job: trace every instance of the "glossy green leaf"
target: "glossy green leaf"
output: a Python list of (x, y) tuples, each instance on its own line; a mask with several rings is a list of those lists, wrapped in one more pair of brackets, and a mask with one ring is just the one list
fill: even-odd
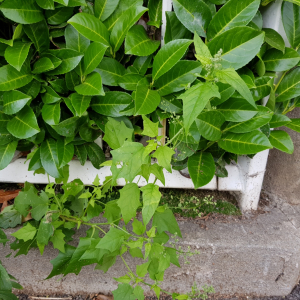
[(216, 106), (226, 101), (234, 94), (235, 90), (233, 87), (228, 84), (225, 84), (221, 82), (218, 82), (216, 83), (219, 88), (219, 92), (221, 96), (221, 98), (214, 98), (211, 100), (211, 104), (212, 106)]
[(61, 96), (58, 95), (52, 88), (48, 86), (49, 87), (45, 87), (46, 91), (47, 92), (42, 95), (42, 99), (45, 104), (51, 104), (57, 102), (61, 100)]
[[(69, 0), (68, 6), (72, 7), (81, 6), (86, 6), (87, 4), (88, 3), (84, 0)], [(65, 1), (67, 0), (62, 0)]]
[(152, 60), (152, 55), (150, 56), (136, 57), (135, 62), (134, 60), (133, 66), (138, 72), (140, 74), (144, 76), (150, 66), (150, 64)]
[(117, 7), (119, 3), (119, 0), (95, 0), (94, 7), (95, 13), (95, 17), (96, 17), (102, 21), (104, 21), (114, 12)]
[(155, 82), (155, 86), (158, 88), (157, 90), (160, 95), (163, 96), (176, 92), (183, 90), (190, 84), (196, 80), (196, 76), (195, 73), (201, 73), (202, 68), (200, 62), (192, 61), (179, 61), (172, 69), (163, 75)]
[(49, 58), (45, 57), (41, 57), (34, 65), (34, 67), (32, 71), (33, 74), (40, 74), (54, 69), (55, 68), (52, 62)]
[(15, 140), (15, 137), (10, 134), (6, 129), (2, 129), (0, 135), (0, 145), (6, 145)]
[(29, 106), (25, 105), (25, 107), (20, 111), (17, 114), (13, 119), (8, 122), (7, 127), (8, 131), (14, 136), (21, 139), (25, 139), (31, 137), (40, 132), (37, 121), (36, 117), (33, 111)]
[(13, 43), (15, 44), (11, 47), (8, 47), (5, 52), (5, 58), (8, 63), (12, 66), (19, 71), (20, 71), (28, 55), (29, 50), (31, 45), (31, 43), (16, 42)]
[(192, 33), (180, 22), (175, 13), (176, 12), (168, 12), (167, 10), (166, 15), (166, 31), (165, 35), (164, 40), (166, 44), (170, 42), (171, 41), (179, 39), (186, 39), (191, 38)]
[(73, 117), (63, 121), (57, 125), (53, 125), (52, 128), (60, 135), (67, 137), (74, 137), (76, 131), (78, 126), (78, 121), (79, 117)]
[(61, 60), (61, 64), (55, 69), (47, 73), (50, 75), (59, 75), (67, 73), (71, 71), (76, 68), (76, 67), (80, 62), (83, 56), (82, 54), (74, 50), (68, 49), (61, 49), (57, 50), (51, 50), (51, 53)]
[(226, 121), (239, 122), (243, 122), (248, 120), (255, 116), (258, 112), (258, 110), (255, 106), (255, 108), (251, 105), (244, 99), (238, 98), (230, 98), (230, 99), (223, 103), (218, 107), (218, 111), (220, 111), (223, 115), (225, 117)]
[(120, 0), (119, 3), (119, 4), (116, 9), (110, 17), (106, 20), (104, 22), (105, 25), (109, 31), (110, 33), (115, 25), (125, 12), (127, 10), (131, 7), (135, 6), (142, 6), (143, 4), (143, 0)]
[(223, 136), (219, 143), (218, 142), (219, 147), (229, 152), (240, 155), (255, 154), (264, 150), (272, 148), (272, 146), (269, 141), (265, 134), (257, 130), (251, 132), (242, 134), (234, 133), (229, 133)]
[(86, 163), (87, 157), (87, 151), (85, 145), (81, 145), (79, 146), (75, 146), (75, 154), (80, 162), (80, 163), (82, 166)]
[(108, 58), (104, 57), (102, 61), (99, 65), (96, 71), (99, 72), (102, 78), (102, 81), (104, 85), (113, 86), (118, 86), (118, 83), (121, 79), (125, 73), (125, 69), (123, 65), (118, 62), (117, 60), (110, 58)]
[(11, 115), (16, 113), (22, 109), (27, 103), (31, 98), (30, 96), (26, 95), (19, 91), (8, 91), (10, 92), (5, 92), (3, 95), (3, 112), (6, 114)]
[(262, 106), (258, 106), (258, 112), (254, 117), (247, 121), (234, 123), (233, 122), (228, 124), (226, 128), (226, 131), (228, 131), (236, 133), (246, 133), (258, 129), (267, 124), (271, 121), (273, 114), (273, 113), (269, 108)]
[(100, 165), (106, 160), (105, 155), (102, 149), (95, 143), (87, 143), (89, 144), (85, 144), (86, 149), (88, 154), (88, 156), (92, 164), (96, 169), (100, 169)]
[(56, 9), (52, 11), (46, 11), (46, 16), (48, 24), (55, 25), (59, 25), (67, 21), (73, 14), (74, 9), (71, 7), (61, 7)]
[(100, 74), (96, 72), (94, 72), (88, 75), (83, 83), (75, 87), (75, 90), (78, 94), (88, 96), (104, 96), (105, 94), (102, 85), (102, 79)]
[(125, 42), (125, 53), (127, 54), (131, 54), (139, 56), (148, 56), (155, 52), (158, 48), (160, 45), (160, 41), (155, 41), (150, 39), (142, 25), (134, 25), (128, 32)]
[(129, 94), (122, 92), (108, 92), (104, 95), (106, 96), (94, 97), (92, 101), (91, 106), (97, 113), (107, 116), (114, 117), (119, 117), (123, 115), (119, 112), (125, 109), (128, 105), (132, 103), (132, 98)]
[(285, 43), (282, 37), (278, 32), (273, 29), (269, 28), (264, 28), (263, 30), (265, 33), (265, 40), (270, 46), (279, 50), (283, 52), (284, 54), (285, 50)]
[(80, 79), (79, 75), (77, 75), (75, 70), (72, 71), (68, 73), (66, 73), (65, 78), (67, 88), (72, 91), (75, 91), (75, 86), (79, 85), (80, 83)]
[(293, 48), (298, 48), (300, 44), (300, 6), (292, 3), (284, 2), (282, 4), (282, 19), (285, 32), (290, 43)]
[[(264, 41), (264, 33), (253, 29), (249, 27), (244, 27), (242, 26), (233, 28), (219, 35), (210, 42), (208, 43), (208, 47), (212, 55), (217, 54), (222, 48), (221, 63), (224, 69), (231, 68), (238, 69), (244, 66), (252, 60), (256, 55), (259, 51)], [(232, 41), (229, 44), (228, 41)]]
[(0, 170), (2, 170), (6, 168), (9, 164), (13, 158), (18, 144), (18, 141), (14, 141), (10, 143), (5, 145), (0, 145)]
[(68, 164), (72, 159), (74, 155), (74, 145), (71, 143), (66, 144), (64, 139), (61, 138), (57, 140), (57, 148), (58, 162), (59, 168), (61, 168)]
[(149, 0), (148, 6), (149, 10), (149, 13), (150, 21), (146, 24), (154, 26), (158, 28), (161, 26), (162, 20), (162, 6), (163, 0)]
[(103, 139), (103, 140), (107, 142), (111, 149), (117, 149), (121, 147), (124, 143), (127, 139), (127, 141), (132, 141), (132, 138), (134, 130), (127, 127), (124, 123), (123, 121), (119, 122), (111, 118), (109, 118), (109, 119), (105, 126), (105, 135)]
[(2, 13), (3, 13), (5, 17), (17, 23), (24, 24), (31, 24), (36, 23), (44, 19), (43, 12), (41, 8), (36, 4), (35, 0), (28, 0), (24, 1), (14, 0), (4, 1), (0, 6), (0, 9)]
[(221, 83), (229, 84), (230, 85), (242, 95), (249, 103), (251, 105), (256, 108), (253, 98), (249, 89), (245, 83), (234, 69), (226, 69), (224, 70), (219, 70), (215, 71), (215, 74)]
[(184, 26), (192, 32), (192, 33), (197, 32), (197, 34), (201, 36), (206, 37), (206, 32), (208, 25), (212, 18), (211, 12), (208, 6), (204, 2), (200, 0), (196, 0), (192, 2), (187, 0), (174, 0), (173, 2), (174, 10), (178, 18)]
[(206, 139), (210, 141), (216, 141), (220, 139), (222, 134), (221, 129), (221, 127), (225, 121), (224, 117), (220, 112), (216, 111), (208, 111), (200, 114), (196, 120), (197, 127), (198, 129), (200, 134)]
[(79, 13), (75, 15), (67, 22), (70, 24), (81, 34), (87, 38), (92, 41), (99, 42), (107, 46), (110, 46), (109, 39), (109, 34), (107, 29), (100, 20), (93, 16), (86, 13)]
[(120, 191), (120, 198), (117, 202), (121, 210), (122, 216), (124, 220), (125, 224), (127, 224), (130, 220), (136, 216), (136, 212), (139, 207), (141, 206), (140, 199), (140, 191), (138, 185), (135, 183), (131, 183), (126, 185)]
[(98, 42), (93, 42), (87, 49), (84, 56), (84, 75), (87, 75), (94, 71), (95, 69), (100, 63), (103, 58), (104, 55), (107, 48), (108, 47)]
[(250, 90), (251, 93), (253, 97), (254, 101), (258, 101), (269, 95), (270, 95), (271, 91), (270, 77), (264, 76), (266, 77), (260, 77), (255, 79), (255, 88)]
[(36, 0), (36, 3), (42, 8), (46, 10), (54, 10), (54, 1), (52, 0)]
[(235, 27), (246, 25), (252, 20), (256, 13), (260, 5), (260, 0), (246, 0), (242, 1), (238, 0), (230, 0), (223, 6), (221, 8), (213, 18), (209, 25), (207, 34), (209, 39), (210, 40), (228, 30)]
[(207, 185), (213, 178), (215, 174), (215, 163), (213, 157), (211, 153), (199, 152), (188, 158), (188, 167), (189, 173), (193, 182), (196, 190), (200, 187)]
[(175, 99), (174, 97), (166, 96), (167, 97), (163, 97), (161, 102), (159, 106), (159, 108), (163, 111), (165, 111), (171, 113), (181, 113), (183, 108), (183, 106), (180, 100)]
[(300, 55), (294, 50), (289, 48), (285, 48), (285, 50), (284, 54), (279, 50), (275, 49), (271, 49), (266, 52), (262, 58), (263, 60), (267, 71), (275, 71), (277, 72), (286, 71), (292, 68), (297, 65), (300, 60)]
[(45, 104), (42, 109), (42, 115), (43, 119), (47, 124), (51, 125), (55, 125), (59, 124), (60, 120), (61, 113), (60, 104), (58, 103), (56, 104)]
[(218, 87), (214, 84), (208, 83), (203, 84), (199, 84), (194, 86), (182, 95), (180, 97), (183, 101), (183, 110), (184, 126), (187, 132), (192, 124), (203, 110), (206, 106), (210, 99), (214, 97), (221, 97), (218, 91)]
[(161, 198), (161, 194), (159, 191), (159, 187), (156, 185), (151, 183), (141, 188), (141, 190), (143, 193), (143, 206), (142, 210), (143, 222), (146, 226), (149, 223), (155, 212), (157, 208)]
[(270, 128), (275, 128), (283, 126), (288, 126), (291, 122), (291, 118), (290, 120), (287, 116), (280, 114), (274, 114), (272, 117), (271, 121), (270, 119)]
[(291, 119), (291, 122), (287, 123), (285, 126), (297, 132), (300, 132), (300, 119)]
[(133, 91), (135, 91), (139, 82), (144, 79), (147, 83), (147, 79), (146, 81), (145, 78), (138, 74), (127, 73), (120, 79), (118, 83), (120, 87), (121, 87), (126, 90)]
[(51, 139), (47, 139), (41, 144), (40, 151), (41, 162), (43, 167), (47, 173), (51, 176), (55, 178), (62, 178), (61, 173), (59, 169), (59, 165), (57, 143), (55, 140)]
[(71, 0), (53, 0), (58, 3), (66, 6), (69, 5), (69, 2), (73, 1)]
[(115, 52), (119, 50), (129, 30), (140, 18), (148, 9), (144, 7), (140, 6), (132, 6), (120, 17), (114, 26), (111, 33), (110, 40), (114, 52)]
[(9, 65), (6, 65), (0, 68), (0, 91), (8, 91), (20, 88), (26, 85), (31, 82), (33, 78), (31, 74), (27, 74), (29, 73), (23, 68), (19, 71), (18, 71), (13, 67)]
[(77, 116), (81, 117), (87, 110), (90, 105), (91, 99), (91, 97), (89, 96), (80, 95), (76, 93), (74, 93), (70, 95), (69, 98), (71, 101), (71, 103), (76, 113), (76, 117)]
[(142, 85), (138, 85), (137, 88), (136, 92), (135, 107), (135, 115), (138, 115), (149, 114), (156, 110), (161, 100), (161, 98), (158, 92), (154, 90), (150, 90), (148, 86)]
[(270, 142), (274, 148), (278, 149), (289, 154), (293, 154), (294, 150), (294, 145), (292, 140), (288, 133), (284, 131), (279, 130), (276, 130), (272, 131), (269, 138)]
[(296, 97), (300, 95), (300, 68), (298, 67), (290, 72), (290, 73), (286, 75), (279, 85), (277, 90), (276, 91), (276, 102), (282, 102)]
[(34, 44), (37, 51), (40, 53), (44, 52), (48, 50), (50, 45), (49, 35), (49, 31), (48, 26), (45, 20), (42, 20), (41, 22), (34, 24), (28, 25), (24, 25), (23, 27), (26, 34)]
[(90, 44), (90, 40), (85, 37), (76, 30), (73, 26), (69, 25), (68, 25), (65, 30), (65, 36), (66, 44), (66, 48), (75, 50), (76, 51), (83, 53), (85, 53), (88, 48)]
[(190, 44), (193, 42), (189, 40), (176, 40), (171, 42), (170, 42), (161, 48), (157, 55), (156, 55), (154, 59), (152, 75), (153, 77), (153, 81), (157, 80), (160, 77), (168, 71), (182, 58)]

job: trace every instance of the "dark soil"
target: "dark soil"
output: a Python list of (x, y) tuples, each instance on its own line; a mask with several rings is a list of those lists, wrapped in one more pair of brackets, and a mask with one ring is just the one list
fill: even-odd
[[(228, 296), (216, 295), (218, 294), (213, 295), (208, 299), (206, 300), (300, 300), (300, 285), (296, 286), (290, 295), (283, 297), (257, 297), (242, 295), (238, 296)], [(55, 295), (53, 296), (48, 296), (46, 297), (61, 298), (72, 298), (72, 300), (97, 300), (97, 295), (88, 295), (90, 296), (77, 295), (73, 296), (69, 295)], [(17, 297), (21, 300), (39, 300), (37, 299), (33, 299), (29, 296), (24, 294), (21, 294)], [(155, 297), (146, 297), (145, 300), (159, 300)], [(161, 297), (160, 300), (172, 300), (172, 298), (170, 297)]]

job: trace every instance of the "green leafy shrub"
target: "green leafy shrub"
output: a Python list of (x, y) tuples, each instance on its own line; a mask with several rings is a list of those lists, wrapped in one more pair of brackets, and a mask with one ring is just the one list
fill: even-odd
[[(228, 176), (225, 166), (242, 155), (253, 157), (256, 153), (273, 147), (288, 153), (293, 153), (293, 144), (287, 132), (271, 129), (283, 126), (299, 131), (300, 119), (290, 119), (285, 115), (300, 105), (299, 49), (300, 37), (298, 33), (299, 6), (285, 1), (282, 7), (284, 26), (292, 48), (286, 48), (282, 37), (272, 29), (263, 29), (259, 0), (196, 0), (173, 0), (174, 12), (167, 12), (165, 45), (159, 49), (162, 0), (112, 0), (108, 1), (62, 0), (6, 0), (1, 3), (0, 77), (0, 169), (5, 169), (12, 159), (16, 150), (29, 151), (29, 171), (47, 174), (64, 183), (62, 192), (50, 183), (44, 191), (38, 192), (28, 183), (13, 206), (7, 207), (0, 215), (0, 223), (3, 228), (18, 225), (30, 212), (33, 219), (14, 234), (16, 241), (10, 246), (18, 255), (27, 253), (31, 247), (39, 247), (41, 254), (49, 241), (60, 250), (59, 256), (52, 261), (54, 268), (49, 277), (71, 273), (78, 274), (82, 266), (96, 263), (99, 270), (107, 271), (120, 255), (129, 272), (116, 280), (120, 283), (117, 290), (113, 292), (115, 299), (144, 299), (142, 285), (150, 286), (159, 297), (165, 270), (172, 264), (179, 266), (178, 257), (192, 254), (175, 247), (180, 230), (171, 210), (166, 206), (160, 205), (161, 197), (157, 181), (165, 182), (164, 171), (181, 170), (187, 167), (196, 188), (206, 185), (215, 176)], [(102, 184), (96, 179), (92, 193), (78, 180), (68, 183), (68, 165), (75, 155), (83, 166), (88, 158), (96, 169), (110, 165), (112, 174)], [(121, 190), (119, 199), (101, 203), (104, 192), (116, 185), (119, 178), (127, 183)], [(77, 248), (68, 245), (75, 227), (83, 225), (90, 226), (86, 238), (81, 239)], [(130, 269), (123, 257), (124, 252), (146, 261), (134, 271)], [(160, 120), (169, 120), (167, 141), (159, 134)], [(191, 295), (172, 294), (174, 299), (189, 299), (201, 292), (194, 286)], [(148, 184), (140, 189), (133, 181), (137, 176), (145, 178)], [(104, 212), (106, 222), (90, 223), (91, 219)], [(103, 135), (104, 149), (94, 142)], [(285, 72), (275, 85), (276, 72)], [(128, 228), (119, 226), (121, 218), (127, 225), (133, 219)], [(67, 256), (66, 264), (59, 267), (59, 261)], [(142, 210), (141, 221), (136, 218), (137, 210)], [(144, 280), (146, 273), (152, 280), (151, 284)]]

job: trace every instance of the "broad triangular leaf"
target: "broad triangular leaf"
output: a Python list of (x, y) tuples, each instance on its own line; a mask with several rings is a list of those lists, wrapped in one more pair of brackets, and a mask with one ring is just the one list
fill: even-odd
[(140, 191), (136, 183), (131, 183), (126, 185), (125, 186), (125, 187), (120, 190), (120, 198), (117, 202), (121, 210), (122, 216), (124, 220), (125, 224), (127, 224), (130, 220), (136, 216), (136, 212), (139, 207), (141, 206), (140, 199)]
[(159, 191), (159, 187), (156, 185), (152, 183), (149, 184), (141, 188), (141, 190), (143, 193), (143, 207), (142, 211), (143, 221), (146, 226), (150, 221), (154, 214), (159, 204), (161, 198), (161, 194)]

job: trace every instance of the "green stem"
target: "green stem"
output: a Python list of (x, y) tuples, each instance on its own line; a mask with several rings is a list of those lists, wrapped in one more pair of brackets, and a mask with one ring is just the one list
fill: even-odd
[(217, 142), (215, 141), (213, 142), (209, 142), (206, 148), (205, 148), (201, 151), (203, 152), (209, 148), (214, 144)]
[(135, 278), (136, 278), (136, 277), (126, 262), (122, 255), (120, 255), (121, 258), (126, 267), (131, 275)]
[(165, 146), (167, 146), (173, 142), (173, 140), (174, 140), (181, 134), (184, 129), (182, 129), (184, 128), (180, 129), (177, 133)]
[[(60, 216), (63, 220), (72, 222), (76, 223), (80, 222), (84, 225), (92, 227), (96, 227), (98, 228), (105, 233), (107, 233), (101, 229), (98, 225), (102, 226), (106, 225), (110, 225), (114, 224), (110, 222), (102, 223), (93, 223), (83, 222), (78, 218), (72, 217), (72, 218), (62, 215)], [(120, 220), (123, 218), (120, 218), (114, 221), (115, 222)]]
[[(170, 293), (162, 289), (161, 288), (161, 292), (166, 294), (172, 296), (172, 293)], [(152, 284), (147, 283), (144, 281), (140, 282), (143, 283), (143, 284), (148, 286), (151, 287), (152, 287)]]
[(275, 85), (275, 87), (274, 91), (276, 92), (277, 89), (280, 84), (288, 72), (287, 70), (286, 72), (284, 72), (278, 83)]

